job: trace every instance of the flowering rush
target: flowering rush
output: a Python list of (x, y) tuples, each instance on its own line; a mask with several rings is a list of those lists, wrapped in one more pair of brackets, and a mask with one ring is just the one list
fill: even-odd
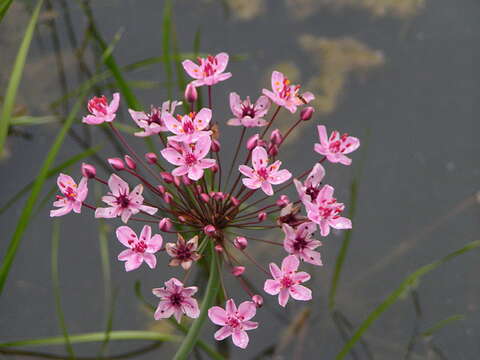
[[(274, 296), (282, 308), (292, 301), (310, 301), (314, 295), (308, 285), (309, 271), (323, 264), (319, 248), (332, 229), (350, 229), (353, 223), (343, 215), (345, 206), (334, 197), (334, 187), (323, 182), (326, 177), (325, 162), (350, 165), (352, 160), (347, 156), (359, 147), (359, 139), (334, 130), (329, 136), (324, 125), (317, 125), (319, 137), (311, 157), (316, 159), (309, 168), (296, 175), (281, 163), (286, 138), (313, 117), (314, 109), (307, 105), (315, 96), (309, 92), (302, 92), (299, 85), (292, 85), (284, 74), (274, 71), (271, 77), (271, 89), (263, 89), (254, 103), (248, 95), (243, 99), (235, 92), (219, 95), (231, 116), (218, 115), (211, 108), (200, 103), (198, 94), (207, 86), (208, 104), (212, 104), (214, 85), (230, 78), (233, 74), (226, 72), (229, 57), (225, 52), (215, 56), (183, 61), (183, 68), (193, 80), (186, 86), (184, 102), (168, 98), (159, 106), (152, 106), (148, 112), (129, 109), (131, 125), (139, 127), (135, 135), (156, 140), (163, 148), (157, 153), (138, 154), (115, 124), (121, 97), (117, 92), (109, 104), (105, 96), (92, 98), (88, 103), (88, 113), (82, 121), (89, 125), (107, 124), (123, 146), (125, 153), (106, 159), (113, 172), (105, 176), (99, 175), (92, 164), (82, 164), (82, 177), (78, 184), (68, 175), (60, 174), (57, 181), (60, 192), (49, 216), (61, 216), (87, 208), (97, 218), (117, 219), (116, 236), (123, 248), (117, 257), (127, 271), (157, 268), (157, 262), (170, 265), (179, 275), (164, 281), (164, 287), (152, 289), (159, 302), (153, 317), (158, 320), (174, 317), (178, 323), (185, 318), (195, 319), (200, 324), (189, 328), (193, 332), (181, 346), (184, 355), (192, 350), (200, 327), (208, 317), (217, 327), (213, 337), (218, 341), (231, 337), (233, 344), (243, 349), (248, 345), (250, 337), (260, 325), (254, 318), (265, 294)], [(271, 259), (269, 264), (261, 264), (249, 252), (249, 244), (258, 241), (276, 247), (284, 258)], [(244, 296), (234, 300), (228, 294), (221, 276), (233, 276), (244, 291)], [(203, 289), (188, 283), (191, 270), (208, 272), (208, 283)], [(103, 198), (87, 202), (88, 182), (97, 182), (104, 186)], [(255, 270), (261, 270), (263, 294), (255, 292), (245, 277)], [(275, 125), (279, 122), (277, 114), (283, 109), (295, 119), (283, 135)], [(222, 137), (222, 128), (228, 125), (240, 128), (238, 139)], [(278, 241), (267, 240), (265, 231), (277, 231)], [(284, 192), (291, 188), (297, 197), (291, 200)], [(196, 298), (197, 293), (204, 294), (201, 309)], [(227, 299), (225, 304), (214, 303), (221, 297)], [(220, 266), (226, 266), (228, 271), (221, 271)], [(233, 159), (229, 164), (221, 159)]]

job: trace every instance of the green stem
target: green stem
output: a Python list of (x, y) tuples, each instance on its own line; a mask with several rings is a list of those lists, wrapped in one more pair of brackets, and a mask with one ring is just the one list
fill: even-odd
[(211, 259), (210, 268), (209, 279), (203, 301), (201, 307), (200, 315), (193, 323), (180, 347), (175, 355), (174, 360), (186, 360), (196, 344), (200, 332), (207, 317), (208, 310), (213, 304), (219, 289), (219, 280), (220, 274), (219, 274), (216, 266), (217, 260), (217, 255), (214, 250), (213, 244), (210, 244), (210, 261)]

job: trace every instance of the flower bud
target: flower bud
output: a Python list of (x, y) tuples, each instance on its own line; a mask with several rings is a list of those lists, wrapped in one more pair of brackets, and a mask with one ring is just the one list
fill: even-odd
[(200, 196), (201, 200), (202, 200), (206, 203), (208, 203), (210, 199), (209, 195), (205, 193), (201, 193)]
[(257, 143), (260, 137), (259, 134), (256, 134), (252, 136), (247, 140), (246, 147), (249, 151), (253, 150), (257, 145)]
[(237, 277), (242, 275), (245, 271), (245, 267), (243, 266), (234, 266), (231, 271), (232, 274)]
[(281, 208), (285, 207), (290, 201), (288, 196), (286, 195), (281, 195), (277, 201), (276, 200), (276, 205)]
[(209, 169), (211, 169), (213, 173), (217, 173), (219, 169), (219, 167), (217, 163), (216, 163)]
[(219, 141), (214, 139), (214, 141), (213, 139), (211, 145), (211, 149), (213, 152), (217, 152), (220, 151), (220, 143)]
[(216, 229), (213, 225), (209, 224), (210, 225), (206, 225), (203, 229), (203, 232), (208, 236), (214, 236), (216, 233)]
[(265, 221), (267, 217), (267, 216), (266, 212), (260, 212), (257, 217), (258, 217), (258, 221), (261, 222)]
[(121, 158), (108, 158), (107, 160), (110, 165), (114, 170), (121, 171), (125, 169), (125, 166)]
[(279, 151), (278, 150), (278, 146), (273, 144), (272, 144), (269, 149), (268, 151), (268, 155), (273, 157), (277, 155)]
[(187, 222), (187, 218), (185, 217), (186, 216), (180, 215), (178, 218), (179, 221), (183, 223), (186, 223)]
[(159, 229), (162, 231), (170, 231), (172, 227), (172, 223), (170, 219), (166, 217), (161, 220), (160, 219), (159, 225)]
[(224, 199), (224, 195), (223, 192), (215, 192), (213, 196), (215, 200), (220, 201)]
[(230, 199), (232, 203), (234, 206), (238, 206), (240, 203), (240, 202), (237, 198), (232, 196)]
[(161, 172), (160, 175), (164, 181), (168, 184), (174, 183), (173, 182), (174, 178), (173, 177), (170, 173), (166, 172)]
[(96, 174), (96, 169), (93, 165), (85, 163), (82, 163), (81, 168), (82, 175), (87, 178), (92, 179), (90, 178), (95, 178)]
[(190, 83), (186, 86), (185, 90), (185, 94), (184, 95), (185, 99), (188, 103), (192, 103), (196, 102), (198, 98), (198, 94), (195, 86), (191, 83)]
[(201, 186), (199, 185), (197, 185), (196, 188), (197, 188), (197, 192), (201, 193), (203, 190)]
[(136, 168), (136, 162), (128, 155), (126, 155), (124, 156), (125, 162), (130, 169), (135, 170)]
[(300, 118), (302, 121), (306, 121), (310, 120), (314, 112), (314, 108), (310, 106), (303, 109), (302, 110), (300, 114)]
[(221, 253), (225, 250), (223, 248), (222, 245), (218, 244), (217, 244), (214, 248), (216, 252)]
[(283, 138), (279, 129), (274, 129), (276, 130), (273, 130), (270, 136), (270, 139), (271, 143), (277, 145), (281, 143)]
[(146, 161), (150, 164), (154, 164), (157, 163), (158, 158), (156, 154), (155, 153), (149, 152), (150, 153), (146, 153), (145, 156)]
[(172, 193), (171, 195), (169, 192), (165, 192), (165, 194), (163, 196), (163, 200), (168, 204), (170, 204), (173, 199)]
[(235, 247), (240, 250), (244, 250), (248, 245), (248, 241), (245, 237), (239, 236), (237, 236), (234, 240), (233, 242)]
[(166, 189), (163, 185), (157, 185), (157, 188), (160, 193), (161, 194), (163, 195), (165, 193)]
[(173, 179), (174, 184), (178, 187), (181, 185), (181, 178), (177, 176), (174, 176)]
[(182, 181), (184, 185), (188, 186), (192, 184), (192, 180), (185, 175), (182, 176)]
[(257, 307), (258, 308), (262, 306), (263, 304), (263, 297), (257, 294), (257, 295), (252, 296), (252, 300), (255, 304)]

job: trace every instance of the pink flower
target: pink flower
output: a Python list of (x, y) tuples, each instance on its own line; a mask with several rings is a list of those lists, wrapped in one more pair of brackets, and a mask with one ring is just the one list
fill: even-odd
[(294, 183), (298, 193), (301, 201), (303, 202), (307, 201), (311, 202), (315, 200), (320, 190), (320, 186), (321, 182), (325, 175), (325, 170), (321, 164), (317, 163), (312, 170), (303, 184), (298, 180), (294, 178)]
[(164, 118), (166, 114), (173, 114), (176, 107), (182, 104), (182, 102), (176, 101), (165, 101), (162, 105), (161, 109), (156, 107), (151, 106), (151, 110), (148, 114), (144, 112), (136, 111), (129, 109), (129, 112), (132, 118), (138, 126), (145, 131), (137, 132), (133, 135), (140, 137), (145, 137), (157, 134), (168, 130), (164, 122)]
[(358, 138), (350, 136), (346, 133), (342, 135), (337, 131), (333, 131), (329, 137), (327, 136), (326, 127), (322, 125), (317, 126), (320, 140), (320, 144), (316, 143), (313, 149), (320, 154), (325, 155), (330, 162), (335, 163), (340, 163), (344, 165), (351, 165), (352, 160), (344, 155), (355, 151), (360, 146), (360, 142)]
[(256, 315), (256, 308), (255, 303), (248, 301), (241, 303), (237, 309), (233, 299), (229, 299), (226, 303), (225, 311), (222, 307), (214, 306), (208, 310), (208, 315), (210, 319), (214, 324), (222, 326), (214, 335), (214, 338), (219, 341), (231, 336), (234, 344), (242, 349), (246, 348), (249, 342), (249, 337), (245, 330), (252, 330), (258, 328), (258, 322), (249, 321)]
[(60, 173), (57, 179), (57, 184), (63, 196), (57, 195), (57, 200), (52, 204), (59, 209), (50, 210), (50, 217), (54, 217), (66, 215), (73, 210), (76, 213), (80, 213), (83, 202), (87, 196), (88, 192), (87, 181), (87, 177), (82, 177), (78, 185), (75, 182), (70, 176), (62, 173)]
[(88, 111), (92, 114), (83, 117), (82, 122), (87, 124), (94, 125), (100, 124), (104, 122), (110, 122), (114, 120), (116, 115), (117, 110), (119, 105), (120, 95), (119, 93), (113, 93), (113, 100), (108, 104), (105, 96), (97, 97), (93, 97), (88, 103)]
[(300, 85), (291, 85), (289, 80), (281, 72), (273, 71), (271, 79), (272, 87), (273, 92), (263, 88), (263, 94), (269, 97), (274, 103), (287, 109), (292, 113), (295, 113), (298, 106), (308, 103), (314, 99), (314, 95), (310, 92), (306, 92), (302, 94), (299, 93)]
[(197, 113), (191, 113), (180, 118), (178, 120), (169, 113), (166, 113), (164, 119), (167, 129), (176, 135), (168, 137), (168, 140), (171, 140), (179, 142), (192, 143), (197, 142), (199, 138), (211, 135), (212, 131), (204, 131), (208, 126), (212, 116), (212, 111), (207, 108), (203, 108)]
[(107, 195), (102, 197), (102, 201), (111, 206), (110, 207), (104, 208), (97, 208), (95, 212), (95, 218), (113, 218), (121, 215), (122, 222), (127, 223), (131, 216), (141, 211), (152, 215), (156, 213), (159, 209), (142, 204), (144, 199), (142, 195), (143, 189), (143, 185), (140, 184), (135, 187), (131, 193), (129, 190), (129, 185), (116, 174), (112, 174), (108, 180), (108, 184), (110, 191)]
[(248, 95), (246, 99), (242, 102), (237, 93), (232, 92), (230, 95), (230, 108), (235, 117), (227, 121), (227, 124), (232, 126), (257, 127), (265, 126), (268, 122), (263, 118), (268, 112), (270, 105), (269, 99), (265, 96), (260, 96), (253, 106)]
[(159, 320), (164, 318), (168, 318), (174, 316), (178, 323), (180, 323), (183, 314), (191, 318), (198, 318), (200, 312), (197, 301), (192, 296), (197, 292), (198, 288), (194, 286), (185, 288), (182, 282), (175, 278), (172, 278), (166, 282), (164, 287), (160, 288), (154, 288), (152, 291), (153, 294), (161, 299), (155, 312), (154, 315), (155, 320)]
[(122, 251), (118, 256), (118, 260), (125, 261), (125, 270), (130, 271), (138, 269), (144, 260), (151, 269), (156, 268), (156, 258), (154, 254), (161, 249), (163, 241), (162, 237), (158, 234), (151, 236), (151, 226), (145, 225), (142, 230), (139, 239), (133, 230), (127, 226), (118, 227), (116, 231), (116, 236), (121, 243), (129, 249), (127, 249)]
[(204, 85), (210, 86), (222, 81), (226, 80), (232, 76), (231, 72), (224, 73), (228, 63), (229, 57), (227, 53), (220, 53), (215, 56), (209, 56), (206, 58), (198, 58), (198, 65), (190, 60), (185, 60), (182, 64), (188, 75), (197, 80), (192, 81), (192, 85), (196, 87)]
[(338, 203), (333, 196), (334, 188), (329, 185), (325, 185), (319, 192), (314, 202), (305, 202), (308, 218), (319, 225), (320, 231), (322, 236), (328, 236), (331, 227), (338, 229), (350, 229), (352, 226), (350, 219), (340, 216), (340, 215), (344, 209), (344, 203)]
[(278, 301), (281, 306), (285, 307), (290, 296), (297, 300), (307, 301), (312, 299), (312, 295), (311, 290), (299, 284), (306, 282), (310, 279), (310, 275), (305, 272), (297, 272), (299, 265), (299, 261), (297, 257), (293, 255), (289, 255), (283, 259), (281, 269), (274, 263), (270, 263), (270, 271), (274, 279), (267, 279), (264, 285), (264, 291), (271, 295), (278, 295)]
[(287, 224), (283, 224), (282, 228), (285, 234), (284, 245), (285, 250), (292, 255), (296, 255), (299, 259), (312, 264), (320, 266), (322, 265), (321, 257), (319, 252), (313, 250), (322, 245), (320, 241), (312, 239), (312, 235), (316, 230), (316, 224), (312, 222), (304, 222), (295, 229)]
[(188, 270), (193, 262), (198, 260), (201, 256), (197, 253), (198, 243), (198, 236), (195, 236), (186, 242), (182, 235), (179, 232), (177, 235), (178, 239), (176, 244), (172, 243), (167, 243), (165, 247), (167, 252), (172, 258), (169, 264), (171, 266), (176, 266), (181, 265), (184, 270)]
[(258, 146), (253, 149), (252, 158), (253, 169), (244, 165), (239, 166), (239, 171), (248, 178), (242, 178), (243, 183), (247, 188), (254, 189), (262, 188), (265, 193), (270, 196), (273, 195), (273, 191), (272, 184), (275, 185), (281, 184), (291, 178), (291, 173), (287, 170), (278, 170), (281, 165), (281, 161), (277, 160), (272, 164), (268, 166), (268, 155), (266, 151), (263, 147)]
[(203, 177), (205, 169), (213, 167), (217, 162), (213, 159), (204, 159), (211, 147), (211, 140), (209, 136), (205, 136), (200, 138), (197, 143), (187, 145), (183, 143), (170, 143), (170, 147), (165, 148), (161, 152), (162, 156), (169, 162), (174, 165), (179, 166), (172, 171), (172, 175), (177, 176), (187, 175), (192, 180), (196, 181)]

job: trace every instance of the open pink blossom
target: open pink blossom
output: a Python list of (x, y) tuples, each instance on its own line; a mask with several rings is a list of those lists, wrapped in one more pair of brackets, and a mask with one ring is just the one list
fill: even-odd
[(152, 291), (153, 294), (161, 299), (154, 314), (155, 320), (158, 320), (171, 317), (173, 315), (179, 324), (183, 314), (191, 318), (198, 318), (200, 312), (197, 300), (191, 297), (197, 292), (198, 288), (194, 286), (190, 287), (184, 287), (184, 284), (176, 278), (172, 278), (163, 284), (165, 284), (165, 286), (161, 288), (154, 288)]
[(182, 104), (182, 102), (176, 101), (164, 101), (161, 108), (159, 108), (152, 106), (151, 107), (150, 113), (147, 113), (130, 109), (129, 108), (129, 112), (132, 118), (139, 127), (144, 130), (139, 132), (134, 133), (135, 136), (141, 137), (145, 137), (157, 134), (161, 132), (169, 131), (165, 125), (164, 120), (165, 114), (173, 114), (176, 107)]
[(278, 160), (268, 166), (268, 155), (266, 150), (260, 146), (256, 146), (252, 152), (252, 159), (253, 169), (245, 165), (241, 165), (238, 170), (244, 175), (248, 177), (242, 179), (243, 183), (247, 188), (254, 189), (260, 188), (269, 196), (273, 195), (273, 190), (272, 185), (277, 185), (282, 183), (291, 178), (291, 174), (287, 169), (279, 170), (282, 162)]
[(298, 258), (294, 255), (289, 255), (283, 259), (281, 269), (274, 263), (270, 263), (270, 271), (274, 279), (267, 279), (264, 285), (264, 291), (271, 295), (278, 295), (278, 301), (281, 306), (285, 307), (291, 295), (296, 300), (307, 301), (312, 299), (312, 294), (311, 290), (300, 284), (310, 280), (310, 275), (305, 272), (297, 272), (300, 263)]
[(300, 198), (301, 202), (309, 201), (311, 202), (315, 200), (320, 190), (320, 185), (325, 175), (325, 169), (321, 164), (317, 163), (312, 170), (303, 184), (298, 180), (294, 178), (294, 183)]
[(227, 124), (234, 126), (243, 126), (248, 128), (265, 126), (268, 122), (263, 118), (268, 112), (270, 105), (269, 99), (265, 96), (260, 96), (254, 104), (252, 104), (249, 97), (247, 96), (246, 100), (242, 101), (237, 93), (232, 92), (230, 95), (230, 107), (235, 118), (228, 120)]
[(287, 224), (283, 224), (282, 228), (285, 234), (284, 243), (284, 247), (287, 252), (298, 257), (299, 259), (312, 264), (320, 266), (323, 265), (322, 262), (320, 253), (313, 250), (322, 245), (320, 241), (312, 239), (312, 235), (316, 230), (317, 227), (315, 223), (311, 222), (304, 222), (296, 228), (293, 228)]
[(344, 209), (344, 203), (338, 203), (333, 196), (334, 188), (329, 185), (325, 185), (319, 192), (314, 202), (310, 202), (306, 201), (305, 204), (308, 218), (319, 225), (320, 231), (322, 236), (328, 236), (330, 231), (330, 227), (337, 229), (350, 229), (352, 226), (351, 220), (347, 218), (340, 216)]
[(172, 171), (172, 175), (177, 176), (187, 175), (189, 179), (196, 181), (203, 177), (205, 169), (213, 167), (217, 162), (213, 159), (204, 159), (210, 149), (211, 145), (211, 140), (209, 136), (205, 136), (200, 138), (195, 144), (174, 143), (170, 143), (170, 146), (161, 151), (162, 156), (169, 162), (174, 165), (179, 166)]
[(82, 122), (87, 124), (94, 125), (100, 124), (104, 122), (110, 122), (114, 120), (116, 115), (116, 112), (119, 106), (120, 97), (120, 93), (113, 93), (113, 100), (108, 104), (105, 96), (97, 97), (93, 97), (88, 103), (88, 111), (92, 114), (83, 117)]
[(252, 330), (258, 328), (258, 322), (249, 321), (256, 315), (256, 306), (254, 302), (248, 301), (241, 303), (237, 309), (233, 299), (229, 299), (226, 304), (225, 310), (217, 305), (208, 310), (208, 315), (210, 319), (214, 324), (222, 326), (214, 335), (214, 338), (219, 341), (231, 336), (234, 344), (242, 349), (246, 348), (249, 342), (249, 337), (245, 330)]
[(169, 113), (166, 113), (164, 119), (167, 129), (176, 135), (168, 137), (168, 140), (171, 140), (179, 142), (192, 143), (197, 142), (199, 138), (211, 135), (212, 131), (205, 130), (209, 125), (212, 115), (212, 111), (207, 108), (203, 108), (197, 113), (190, 113), (181, 117), (179, 115), (177, 119)]
[(158, 210), (157, 208), (144, 205), (143, 204), (144, 199), (142, 195), (143, 189), (143, 184), (138, 184), (130, 193), (129, 189), (129, 185), (116, 174), (112, 174), (108, 180), (108, 184), (110, 191), (107, 195), (102, 197), (102, 201), (110, 206), (106, 208), (97, 208), (95, 212), (95, 218), (112, 218), (120, 216), (123, 222), (126, 224), (131, 216), (141, 211), (151, 215), (155, 214)]
[(273, 92), (267, 89), (263, 89), (263, 94), (269, 97), (274, 103), (287, 109), (292, 113), (295, 113), (298, 106), (308, 103), (314, 99), (314, 95), (310, 92), (306, 92), (300, 95), (300, 85), (291, 85), (289, 80), (285, 77), (283, 73), (277, 71), (273, 71), (271, 79), (272, 88)]
[(197, 253), (198, 243), (198, 236), (195, 236), (186, 242), (182, 235), (180, 233), (176, 233), (178, 238), (177, 243), (168, 243), (165, 245), (166, 251), (172, 258), (169, 264), (171, 266), (176, 266), (181, 265), (184, 270), (188, 270), (191, 266), (193, 262), (199, 260), (201, 256)]
[(190, 60), (186, 60), (181, 63), (188, 75), (195, 79), (191, 84), (196, 87), (205, 85), (210, 86), (227, 79), (233, 75), (230, 72), (224, 73), (229, 61), (229, 57), (227, 53), (222, 52), (214, 56), (209, 56), (205, 58), (198, 58), (198, 64), (197, 64)]
[(50, 217), (54, 217), (66, 215), (73, 210), (76, 213), (80, 213), (83, 202), (87, 196), (88, 192), (87, 181), (87, 177), (82, 177), (78, 185), (75, 182), (70, 176), (62, 173), (60, 173), (57, 179), (57, 184), (63, 196), (57, 195), (57, 200), (52, 204), (59, 209), (50, 210)]
[(142, 230), (139, 239), (131, 228), (127, 226), (121, 226), (117, 228), (116, 233), (117, 238), (122, 244), (128, 248), (128, 249), (122, 251), (118, 256), (118, 260), (125, 261), (125, 271), (131, 271), (137, 269), (145, 261), (150, 268), (152, 269), (156, 267), (156, 258), (154, 254), (161, 249), (163, 241), (162, 236), (158, 234), (151, 236), (151, 226), (145, 225)]
[(336, 130), (331, 133), (330, 137), (327, 136), (326, 126), (320, 125), (317, 127), (320, 140), (320, 143), (315, 143), (314, 150), (320, 154), (326, 156), (329, 161), (333, 163), (340, 163), (344, 165), (350, 165), (352, 161), (350, 158), (345, 155), (350, 153), (359, 148), (360, 142), (358, 138), (350, 136), (346, 133), (342, 135)]

